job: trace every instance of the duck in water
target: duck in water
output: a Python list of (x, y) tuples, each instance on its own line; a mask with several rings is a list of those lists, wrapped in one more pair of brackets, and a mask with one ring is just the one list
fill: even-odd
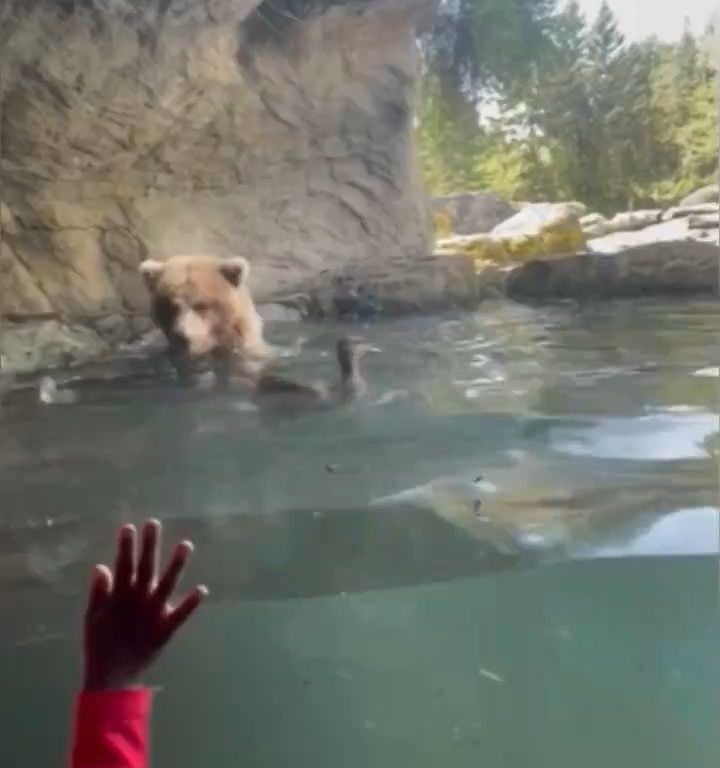
[(270, 374), (262, 375), (258, 380), (255, 392), (256, 400), (260, 406), (282, 401), (283, 405), (301, 408), (305, 406), (328, 406), (346, 403), (364, 395), (367, 390), (367, 384), (361, 372), (361, 362), (367, 353), (380, 353), (379, 349), (370, 345), (363, 337), (343, 337), (336, 342), (336, 355), (339, 371), (339, 379), (333, 383), (304, 384)]

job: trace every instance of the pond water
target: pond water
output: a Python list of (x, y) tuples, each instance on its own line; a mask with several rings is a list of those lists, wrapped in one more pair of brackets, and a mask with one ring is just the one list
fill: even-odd
[[(718, 425), (717, 303), (645, 302), (535, 307), (486, 303), (481, 312), (377, 322), (361, 331), (383, 352), (367, 360), (370, 397), (343, 410), (293, 416), (254, 411), (236, 395), (192, 397), (174, 387), (163, 361), (132, 356), (58, 377), (75, 396), (73, 404), (41, 405), (33, 388), (6, 393), (0, 412), (0, 586), (2, 669), (5, 691), (0, 708), (7, 735), (0, 746), (1, 765), (45, 766), (61, 759), (77, 665), (78, 622), (90, 564), (108, 557), (118, 523), (154, 515), (164, 520), (168, 537), (191, 536), (198, 548), (191, 576), (211, 586), (210, 606), (160, 665), (152, 680), (162, 686), (153, 726), (156, 766), (418, 766), (605, 767), (613, 761), (637, 766), (710, 768), (720, 761), (716, 672), (720, 645), (717, 605), (719, 520), (717, 483)], [(271, 326), (272, 341), (289, 344), (306, 336), (300, 355), (285, 362), (292, 374), (309, 379), (334, 375), (331, 346), (347, 326)]]

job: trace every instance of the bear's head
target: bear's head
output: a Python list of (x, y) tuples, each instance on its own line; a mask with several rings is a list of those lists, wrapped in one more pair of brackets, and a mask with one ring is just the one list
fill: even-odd
[(151, 295), (152, 314), (156, 323), (166, 336), (173, 360), (189, 368), (214, 367), (218, 362), (234, 357), (247, 360), (267, 355), (267, 348), (264, 341), (262, 320), (256, 310), (248, 285), (250, 266), (246, 259), (239, 257), (224, 259), (208, 256), (174, 256), (165, 261), (147, 260), (139, 266)]

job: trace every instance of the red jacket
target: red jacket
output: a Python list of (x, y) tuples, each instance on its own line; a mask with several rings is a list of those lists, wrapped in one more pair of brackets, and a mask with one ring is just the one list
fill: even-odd
[(76, 702), (70, 763), (70, 768), (148, 768), (147, 739), (151, 692), (145, 688), (110, 691), (85, 691), (79, 694)]

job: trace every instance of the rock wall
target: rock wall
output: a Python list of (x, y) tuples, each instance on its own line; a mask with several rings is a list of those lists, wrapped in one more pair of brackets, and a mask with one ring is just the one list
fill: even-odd
[(286, 290), (324, 269), (369, 260), (405, 262), (428, 253), (430, 234), (425, 201), (414, 162), (411, 136), (418, 62), (416, 32), (432, 10), (433, 0), (323, 0), (315, 12), (297, 20), (290, 12), (270, 20), (253, 0), (0, 0), (0, 218), (0, 316), (59, 313), (67, 318), (90, 315), (104, 318), (99, 333), (119, 338), (133, 330), (126, 316), (144, 312), (147, 297), (135, 268), (144, 257), (196, 251), (246, 255), (253, 263), (255, 289), (261, 299)]

